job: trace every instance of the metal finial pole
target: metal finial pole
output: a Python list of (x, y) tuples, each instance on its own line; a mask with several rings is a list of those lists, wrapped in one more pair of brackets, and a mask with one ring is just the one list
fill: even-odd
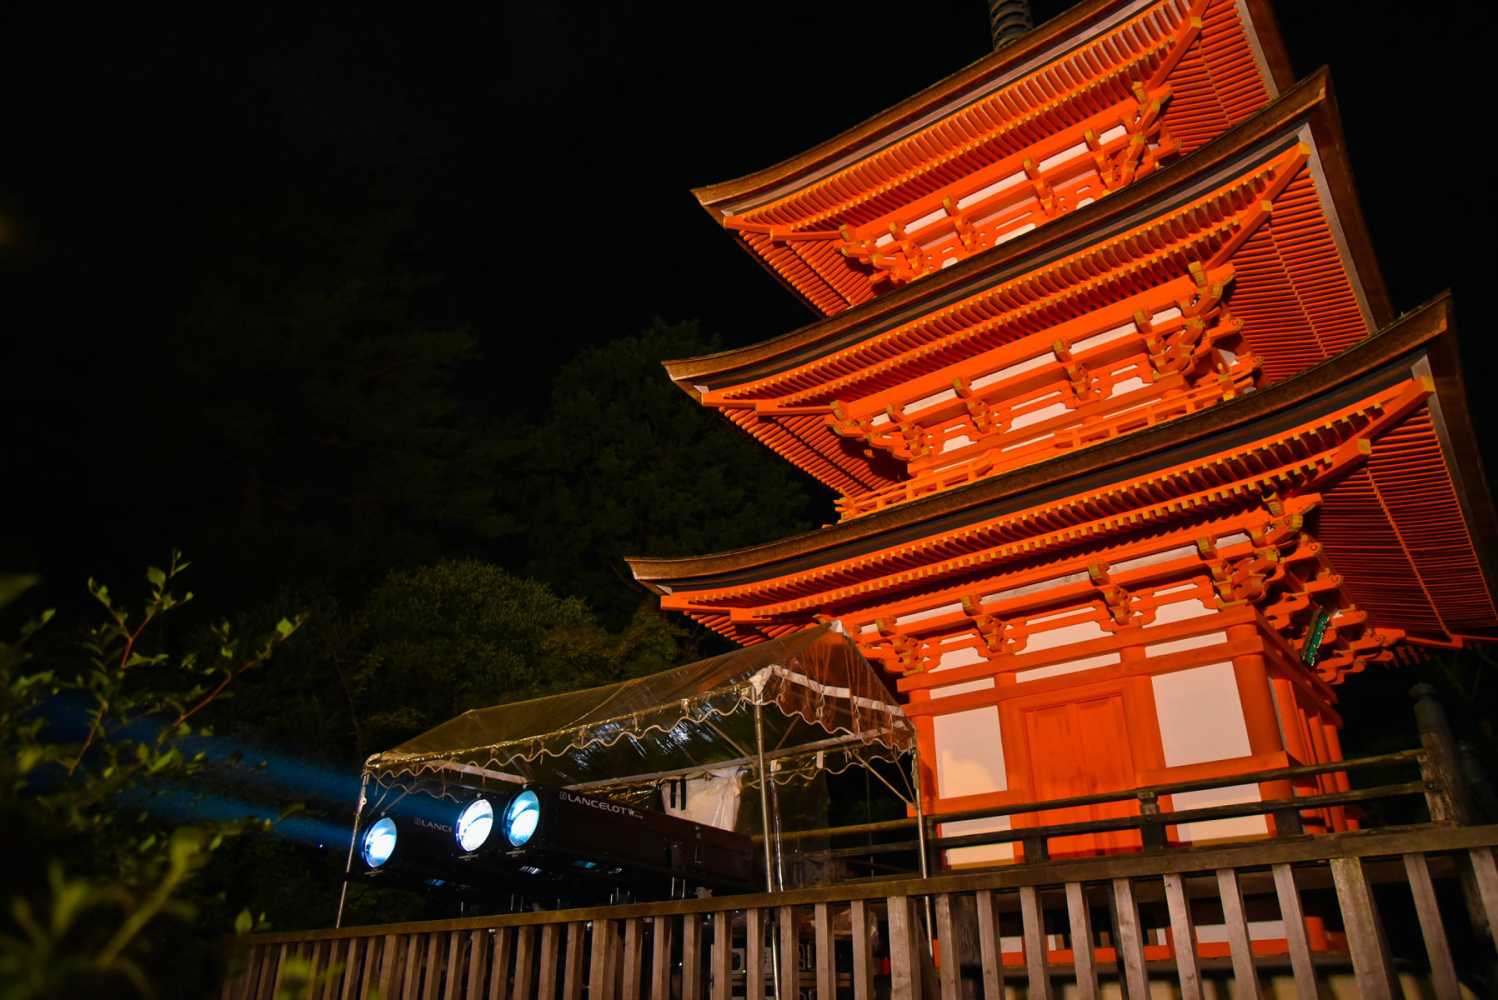
[(988, 7), (992, 42), (995, 49), (1032, 29), (1034, 25), (1029, 0), (988, 0)]

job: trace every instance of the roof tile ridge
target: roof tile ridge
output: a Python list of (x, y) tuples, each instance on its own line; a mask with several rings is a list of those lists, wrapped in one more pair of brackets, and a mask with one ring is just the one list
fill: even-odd
[[(1185, 20), (1183, 13), (1174, 10), (1171, 0), (1146, 7), (1127, 20), (1114, 26), (1075, 50), (1020, 77), (942, 118), (830, 174), (744, 213), (746, 217), (773, 210), (801, 197), (812, 197), (817, 191), (846, 180), (856, 171), (876, 168), (875, 159), (890, 159), (925, 136), (935, 126), (957, 118), (974, 116), (979, 105), (995, 104), (1028, 86), (1034, 87), (1039, 78), (1105, 48), (1105, 43), (1157, 13), (1173, 18), (1168, 28), (1176, 31)], [(1169, 46), (1170, 39), (1163, 35), (1161, 40), (1131, 53), (1126, 59), (1110, 57), (1107, 61), (1115, 67), (1113, 73), (1123, 72), (1125, 67), (1143, 61), (1154, 47)], [(1038, 113), (1044, 108), (1034, 108), (1031, 113)], [(1035, 101), (1030, 95), (1025, 95), (1028, 101)]]

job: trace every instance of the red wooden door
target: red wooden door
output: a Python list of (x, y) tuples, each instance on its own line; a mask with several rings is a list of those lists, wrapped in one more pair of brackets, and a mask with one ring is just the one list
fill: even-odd
[[(1085, 795), (1128, 788), (1134, 785), (1134, 771), (1122, 695), (1117, 693), (1075, 702), (1043, 705), (1023, 710), (1034, 799), (1038, 801)], [(1050, 838), (1049, 847), (1052, 857), (1139, 848), (1139, 834), (1126, 831)], [(1040, 811), (1036, 816), (1035, 825), (1051, 825), (1136, 814), (1137, 803), (1131, 801)]]

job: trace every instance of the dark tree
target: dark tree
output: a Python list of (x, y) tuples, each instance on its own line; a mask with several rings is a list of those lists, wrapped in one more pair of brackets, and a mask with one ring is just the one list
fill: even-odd
[(659, 321), (642, 333), (588, 349), (564, 366), (554, 381), (549, 412), (534, 432), (511, 442), (509, 460), (515, 473), (504, 482), (502, 500), (523, 553), (525, 572), (565, 592), (583, 595), (615, 627), (641, 603), (642, 595), (622, 559), (627, 555), (663, 556), (701, 554), (769, 541), (812, 526), (815, 509), (804, 477), (718, 415), (702, 409), (671, 384), (659, 362), (718, 350), (720, 345), (692, 323), (670, 324)]

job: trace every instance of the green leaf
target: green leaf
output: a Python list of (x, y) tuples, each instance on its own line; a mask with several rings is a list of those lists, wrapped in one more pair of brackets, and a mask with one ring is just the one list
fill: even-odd
[(283, 617), (277, 623), (275, 627), (277, 633), (283, 638), (289, 637), (295, 631), (296, 627), (287, 618)]
[(254, 919), (251, 911), (246, 908), (237, 915), (234, 922), (234, 930), (237, 935), (243, 935), (248, 933), (253, 929), (254, 923)]
[(149, 566), (146, 572), (146, 577), (151, 584), (158, 588), (165, 586), (167, 577), (165, 571), (155, 566)]

